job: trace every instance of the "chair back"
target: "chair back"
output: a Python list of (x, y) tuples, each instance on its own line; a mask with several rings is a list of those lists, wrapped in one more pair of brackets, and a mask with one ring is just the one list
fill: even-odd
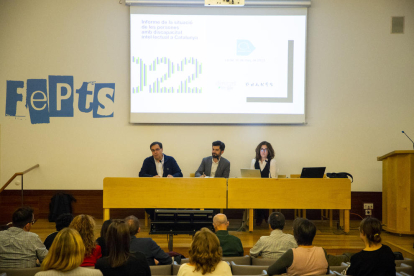
[(269, 266), (275, 263), (276, 261), (275, 259), (263, 258), (252, 258), (252, 265), (254, 265)]
[(409, 275), (413, 275), (413, 267), (403, 263), (399, 263), (401, 264), (396, 265), (396, 272), (403, 273), (403, 272), (409, 274)]
[(349, 265), (345, 265), (343, 262), (342, 264), (344, 265), (336, 266), (332, 266), (328, 267), (330, 268), (330, 271), (335, 272), (339, 272), (337, 273), (341, 274), (341, 272), (345, 270), (348, 266)]
[(244, 256), (230, 257), (222, 257), (222, 259), (223, 261), (231, 263), (233, 261), (235, 264), (240, 265), (251, 265), (251, 260), (250, 256), (246, 256), (248, 255)]
[(39, 267), (35, 267), (33, 268), (0, 268), (0, 274), (2, 273), (6, 273), (7, 276), (34, 276), (36, 273), (41, 271), (41, 268)]
[(154, 266), (150, 266), (151, 274), (152, 275), (172, 275), (172, 266), (170, 265), (156, 265)]
[(174, 262), (172, 266), (172, 275), (177, 275), (179, 270), (181, 266), (182, 265), (180, 265), (175, 262)]
[(414, 261), (412, 259), (408, 258), (404, 258), (404, 260), (395, 260), (396, 265), (403, 263), (408, 265), (414, 267)]
[(244, 265), (238, 265), (233, 262), (231, 262), (231, 267), (233, 276), (234, 275), (259, 275), (263, 274), (263, 270), (267, 271), (267, 270), (269, 266), (264, 266)]

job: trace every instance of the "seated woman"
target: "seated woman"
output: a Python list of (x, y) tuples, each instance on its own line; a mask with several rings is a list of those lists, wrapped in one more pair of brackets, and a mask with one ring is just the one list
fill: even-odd
[(94, 234), (95, 222), (91, 216), (82, 214), (75, 217), (71, 223), (69, 227), (77, 230), (82, 238), (83, 242), (85, 246), (85, 257), (83, 262), (80, 266), (85, 267), (95, 266), (96, 261), (102, 256), (101, 251), (101, 247), (95, 243), (95, 238)]
[(59, 232), (55, 238), (47, 256), (45, 258), (41, 266), (44, 271), (38, 272), (35, 276), (71, 275), (88, 276), (102, 276), (101, 272), (97, 270), (79, 267), (83, 261), (85, 254), (85, 248), (81, 237), (76, 230), (69, 228), (64, 228)]
[(396, 275), (395, 260), (394, 254), (391, 249), (386, 245), (381, 244), (381, 224), (379, 220), (375, 218), (366, 218), (361, 221), (359, 229), (360, 229), (360, 238), (365, 242), (365, 248), (360, 252), (353, 255), (350, 260), (351, 264), (347, 271), (347, 275), (352, 275), (356, 276), (363, 275), (369, 276), (370, 275), (380, 276), (385, 275)]
[(108, 227), (112, 222), (111, 218), (110, 220), (106, 220), (103, 224), (100, 232), (100, 236), (96, 241), (96, 242), (101, 248), (102, 257), (103, 256), (108, 256), (108, 251), (106, 247), (106, 243), (105, 239)]
[(151, 272), (145, 256), (143, 253), (139, 252), (134, 253), (130, 252), (130, 234), (128, 225), (122, 220), (114, 220), (109, 226), (107, 231), (106, 240), (109, 255), (98, 260), (95, 266), (95, 268), (100, 270), (104, 276), (120, 276), (118, 275), (127, 276), (150, 276)]
[(320, 275), (329, 273), (329, 269), (326, 252), (322, 247), (313, 246), (312, 243), (316, 233), (316, 226), (310, 221), (303, 218), (297, 218), (293, 224), (293, 232), (295, 240), (297, 241), (298, 247), (286, 251), (274, 264), (269, 267), (268, 272), (269, 275), (276, 275), (286, 273), (290, 275)]
[[(259, 169), (261, 174), (261, 178), (278, 178), (278, 169), (276, 164), (275, 155), (274, 149), (270, 143), (266, 141), (262, 141), (255, 149), (255, 158), (251, 162), (250, 169)], [(263, 220), (267, 221), (269, 214), (269, 209), (256, 209), (256, 213), (255, 215), (256, 221), (256, 225), (259, 226), (262, 224)], [(245, 212), (246, 215), (249, 212)]]
[(198, 275), (211, 275), (230, 276), (232, 275), (231, 270), (229, 266), (225, 261), (221, 261), (222, 254), (222, 250), (220, 246), (220, 243), (216, 235), (206, 228), (202, 228), (201, 230), (196, 233), (190, 246), (189, 255), (190, 256), (188, 264), (182, 264), (177, 275), (177, 276)]
[(56, 229), (57, 231), (51, 234), (45, 239), (44, 244), (47, 250), (48, 249), (49, 250), (53, 242), (59, 231), (69, 226), (73, 218), (72, 214), (68, 213), (65, 213), (58, 216), (55, 223), (56, 223)]

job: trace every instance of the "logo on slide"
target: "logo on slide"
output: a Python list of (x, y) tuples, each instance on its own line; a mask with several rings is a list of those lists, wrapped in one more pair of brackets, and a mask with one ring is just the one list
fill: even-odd
[(246, 56), (251, 54), (255, 49), (255, 48), (252, 43), (248, 40), (237, 40), (237, 55), (240, 56)]
[[(6, 111), (4, 115), (14, 117), (26, 117), (26, 109), (28, 109), (30, 119), (32, 124), (48, 124), (50, 117), (74, 117), (74, 95), (75, 93), (73, 76), (49, 76), (49, 79), (28, 79), (25, 86), (24, 81), (16, 81), (8, 80), (6, 94)], [(78, 101), (77, 105), (80, 112), (87, 113), (92, 112), (94, 118), (114, 117), (114, 107), (115, 83), (105, 83), (83, 82), (82, 86), (76, 90)], [(22, 107), (18, 113), (18, 106)]]

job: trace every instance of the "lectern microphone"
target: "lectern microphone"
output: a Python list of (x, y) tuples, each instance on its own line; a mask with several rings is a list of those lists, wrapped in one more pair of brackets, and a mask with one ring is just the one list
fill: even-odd
[(413, 150), (414, 148), (414, 142), (403, 130), (402, 133), (404, 133), (407, 137), (413, 144)]

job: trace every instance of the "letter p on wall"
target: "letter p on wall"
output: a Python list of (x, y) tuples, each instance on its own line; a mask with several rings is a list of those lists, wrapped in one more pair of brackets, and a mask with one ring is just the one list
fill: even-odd
[(73, 76), (49, 76), (49, 100), (50, 108), (49, 112), (51, 117), (74, 117), (74, 112), (73, 106), (74, 100)]

